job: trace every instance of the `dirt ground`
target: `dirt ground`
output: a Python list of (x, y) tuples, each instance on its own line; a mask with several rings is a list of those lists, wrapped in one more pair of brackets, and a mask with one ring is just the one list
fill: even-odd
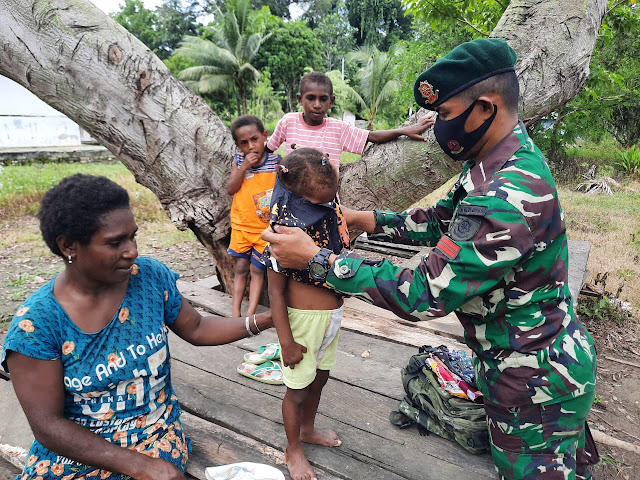
[[(591, 428), (640, 448), (640, 322), (636, 319), (619, 323), (583, 319), (596, 341), (598, 356), (598, 369), (596, 401), (590, 415)], [(0, 240), (0, 331), (5, 331), (8, 324), (23, 300), (63, 268), (62, 261), (50, 253), (40, 238), (37, 221), (30, 216), (3, 222)], [(139, 245), (140, 254), (153, 257), (163, 262), (182, 275), (182, 280), (195, 281), (215, 274), (215, 264), (204, 248), (195, 240), (162, 247), (156, 246), (158, 233), (145, 234), (145, 226), (140, 224)], [(624, 449), (598, 443), (602, 462), (592, 469), (595, 480), (621, 479), (626, 480), (640, 479), (640, 456)]]

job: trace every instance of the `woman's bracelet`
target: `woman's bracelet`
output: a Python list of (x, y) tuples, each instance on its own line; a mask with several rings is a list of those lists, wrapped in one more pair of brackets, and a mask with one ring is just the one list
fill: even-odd
[(251, 331), (249, 322), (250, 318), (248, 315), (245, 319), (245, 326), (249, 337), (252, 337), (256, 335)]
[(258, 336), (261, 332), (261, 331), (258, 327), (256, 318), (256, 314), (254, 314), (253, 317), (253, 322), (256, 328), (256, 333), (253, 333), (250, 328), (250, 316), (245, 317), (245, 327), (247, 331), (249, 337)]

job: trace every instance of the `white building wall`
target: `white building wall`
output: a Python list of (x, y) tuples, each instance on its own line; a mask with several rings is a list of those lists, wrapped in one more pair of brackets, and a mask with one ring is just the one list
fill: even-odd
[(81, 145), (80, 127), (61, 113), (51, 107), (20, 85), (5, 77), (0, 76), (0, 147), (30, 147), (72, 145)]

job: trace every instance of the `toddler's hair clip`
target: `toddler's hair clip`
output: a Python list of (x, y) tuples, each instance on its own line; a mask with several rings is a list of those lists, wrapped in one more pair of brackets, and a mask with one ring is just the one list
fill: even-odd
[(327, 154), (325, 153), (321, 160), (323, 166), (327, 164), (329, 161), (329, 154)]
[(278, 165), (280, 172), (284, 174), (289, 172), (288, 168), (283, 165)]

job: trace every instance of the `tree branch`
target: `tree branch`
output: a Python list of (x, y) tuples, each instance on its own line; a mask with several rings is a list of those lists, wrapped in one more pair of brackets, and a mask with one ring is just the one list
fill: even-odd
[(622, 4), (627, 3), (630, 1), (628, 0), (621, 0), (616, 3), (610, 8), (605, 12), (605, 17), (613, 10)]

